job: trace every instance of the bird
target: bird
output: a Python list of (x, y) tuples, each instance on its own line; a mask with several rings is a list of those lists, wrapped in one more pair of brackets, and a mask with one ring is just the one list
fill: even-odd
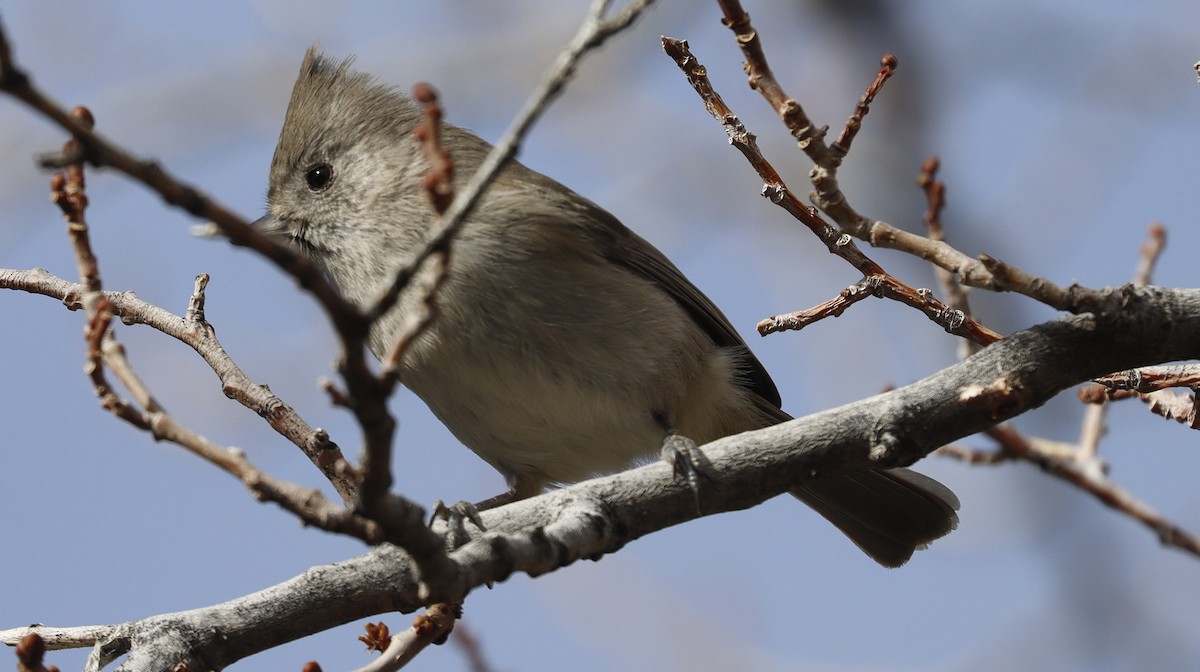
[[(505, 165), (466, 218), (451, 245), (445, 275), (435, 297), (437, 316), (405, 350), (398, 376), (466, 446), (503, 475), (509, 488), (493, 504), (534, 496), (551, 487), (618, 471), (656, 454), (678, 436), (699, 444), (790, 420), (774, 381), (723, 313), (664, 254), (601, 207), (549, 177), (513, 160)], [(437, 220), (422, 183), (431, 166), (415, 134), (422, 118), (418, 105), (397, 90), (314, 48), (305, 54), (270, 167), (266, 214), (255, 226), (292, 243), (320, 267), (343, 296), (365, 309), (422, 248)], [(789, 492), (832, 523), (879, 565), (895, 567), (957, 526), (959, 501), (950, 488), (913, 470), (872, 468), (822, 473), (799, 484)], [(466, 129), (443, 122), (440, 140), (454, 162), (459, 189), (484, 159), (492, 145)], [(390, 350), (408, 314), (424, 299), (415, 283), (401, 292), (397, 305), (372, 326), (368, 347), (381, 358)]]

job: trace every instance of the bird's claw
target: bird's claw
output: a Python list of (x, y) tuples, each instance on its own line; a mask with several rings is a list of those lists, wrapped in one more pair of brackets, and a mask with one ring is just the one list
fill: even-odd
[(675, 431), (670, 431), (664, 439), (661, 450), (661, 458), (672, 466), (675, 476), (686, 480), (692, 493), (697, 512), (701, 512), (700, 484), (701, 478), (708, 478), (706, 470), (710, 466), (706, 456), (701, 452), (693, 441)]

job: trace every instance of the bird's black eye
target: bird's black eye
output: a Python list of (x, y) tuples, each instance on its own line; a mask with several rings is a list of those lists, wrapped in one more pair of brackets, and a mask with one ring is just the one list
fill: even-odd
[(333, 178), (333, 171), (330, 165), (322, 163), (309, 168), (305, 175), (305, 179), (308, 187), (311, 191), (317, 192), (322, 191), (328, 188), (332, 182)]

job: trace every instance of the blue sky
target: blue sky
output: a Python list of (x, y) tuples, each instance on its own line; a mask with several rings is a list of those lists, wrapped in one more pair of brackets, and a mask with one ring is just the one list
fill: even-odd
[[(952, 487), (963, 501), (960, 529), (898, 571), (882, 571), (816, 516), (787, 499), (663, 531), (596, 563), (586, 561), (534, 581), (521, 576), (469, 596), (465, 620), (498, 670), (1073, 670), (1194, 669), (1200, 658), (1194, 627), (1200, 579), (1197, 560), (1160, 546), (1147, 530), (1025, 464), (983, 468), (931, 457), (919, 467)], [(1200, 8), (1192, 2), (893, 2), (846, 18), (811, 3), (747, 2), (779, 79), (816, 120), (839, 129), (886, 51), (898, 55), (901, 69), (876, 102), (843, 172), (844, 187), (861, 212), (918, 231), (924, 203), (912, 180), (925, 155), (939, 154), (949, 191), (948, 238), (967, 254), (986, 252), (1056, 281), (1110, 286), (1128, 281), (1150, 221), (1165, 223), (1170, 241), (1154, 280), (1167, 286), (1196, 286), (1200, 90), (1192, 70)], [(658, 46), (659, 34), (688, 39), (718, 87), (795, 191), (806, 193), (807, 162), (741, 73), (741, 58), (713, 3), (665, 2), (589, 61), (522, 150), (520, 159), (600, 203), (664, 250), (727, 314), (772, 372), (793, 415), (818, 411), (923, 377), (955, 361), (955, 342), (914, 311), (876, 300), (799, 333), (757, 338), (752, 326), (764, 316), (815, 305), (855, 281), (854, 272), (758, 194), (759, 182)], [(450, 120), (492, 139), (499, 135), (583, 15), (587, 2), (179, 3), (13, 0), (0, 10), (18, 59), (57, 100), (90, 105), (104, 134), (168, 167), (251, 219), (263, 211), (267, 167), (300, 57), (315, 39), (333, 55), (358, 54), (358, 67), (404, 89), (425, 80), (439, 88)], [(173, 446), (158, 443), (100, 411), (82, 372), (81, 316), (46, 298), (0, 292), (0, 424), (5, 434), (0, 496), (8, 541), (0, 565), (0, 627), (113, 623), (227, 600), (365, 550), (355, 541), (301, 528), (280, 509), (255, 503), (238, 483)], [(350, 450), (359, 442), (351, 418), (328, 405), (316, 386), (335, 353), (319, 312), (275, 268), (244, 251), (188, 235), (192, 220), (117, 175), (92, 172), (89, 218), (105, 284), (182, 313), (196, 273), (210, 273), (208, 313), (226, 347), (247, 370)], [(319, 487), (312, 465), (256, 417), (223, 397), (212, 373), (185, 347), (142, 327), (118, 332), (151, 388), (179, 419), (219, 443), (238, 446), (271, 474)], [(0, 150), (8, 159), (0, 191), (0, 268), (42, 268), (73, 278), (71, 250), (31, 154), (61, 145), (61, 134), (10, 100), (0, 100)], [(1200, 530), (1196, 436), (1127, 402), (1114, 407), (1102, 450), (1117, 480), (1184, 527)], [(395, 466), (398, 490), (419, 501), (482, 499), (502, 490), (501, 478), (455, 441), (414, 397), (401, 392), (392, 406), (401, 423)], [(232, 669), (295, 669), (314, 658), (330, 671), (366, 664), (354, 624), (248, 659)], [(979, 318), (1003, 334), (1051, 318), (1054, 312), (1019, 297), (973, 293)], [(1076, 438), (1082, 411), (1070, 393), (1016, 422), (1023, 431), (1060, 440)], [(874, 250), (872, 257), (914, 286), (934, 286), (930, 268), (898, 253)], [(467, 670), (465, 659), (450, 645), (423, 654), (412, 670)], [(74, 670), (84, 655), (63, 651), (48, 661)], [(383, 615), (396, 629), (408, 616)]]

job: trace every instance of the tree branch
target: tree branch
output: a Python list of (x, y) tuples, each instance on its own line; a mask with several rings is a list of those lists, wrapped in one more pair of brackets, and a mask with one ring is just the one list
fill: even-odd
[[(426, 597), (408, 554), (385, 544), (356, 559), (312, 570), (283, 584), (225, 604), (115, 626), (107, 641), (129, 641), (129, 657), (120, 669), (126, 672), (155, 669), (148, 661), (177, 659), (218, 668), (276, 644), (355, 619), (391, 610), (410, 611), (433, 602), (458, 602), (473, 588), (505, 579), (513, 573), (544, 574), (584, 558), (595, 559), (647, 534), (705, 515), (750, 508), (820, 473), (856, 468), (906, 466), (944, 444), (978, 432), (1041, 405), (1062, 390), (1094, 377), (1109, 367), (1133, 368), (1161, 361), (1200, 357), (1200, 290), (1123, 287), (1104, 291), (1121, 295), (1125, 310), (1114, 313), (1064, 317), (1017, 333), (944, 370), (900, 389), (765, 429), (724, 438), (701, 447), (713, 467), (700, 495), (704, 514), (697, 513), (691, 489), (663, 462), (592, 480), (481, 513), (487, 532), (472, 531), (472, 540), (451, 554), (461, 581)], [(1192, 536), (1175, 527), (1162, 540), (1200, 557), (1200, 547)], [(0, 631), (0, 642), (13, 643), (31, 629)]]

